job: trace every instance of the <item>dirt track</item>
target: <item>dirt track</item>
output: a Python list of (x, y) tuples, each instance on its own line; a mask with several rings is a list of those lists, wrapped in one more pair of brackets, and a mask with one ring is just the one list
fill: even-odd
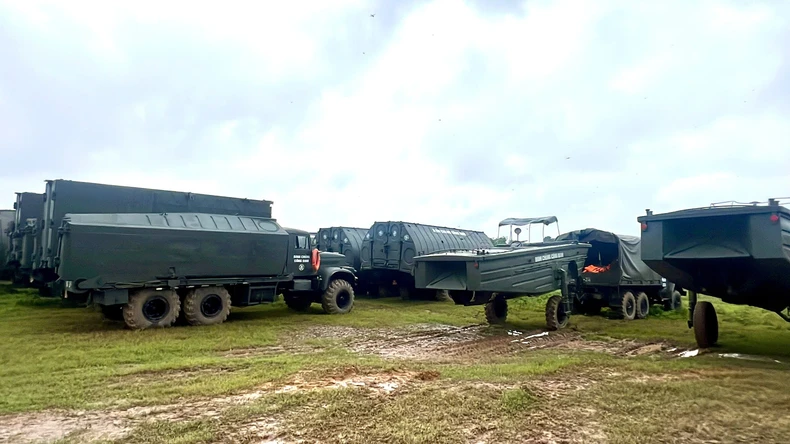
[[(277, 385), (265, 384), (255, 389), (238, 395), (186, 401), (178, 404), (95, 411), (49, 411), (0, 417), (0, 442), (27, 442), (56, 440), (76, 433), (81, 441), (122, 438), (135, 427), (148, 420), (180, 421), (219, 417), (230, 407), (248, 404), (268, 394), (350, 387), (368, 391), (375, 396), (392, 396), (415, 384), (439, 383), (439, 372), (392, 371), (372, 374), (349, 366), (333, 374), (317, 375), (304, 371)], [(347, 327), (313, 327), (304, 331), (299, 339), (336, 339), (349, 350), (362, 354), (371, 354), (394, 360), (429, 361), (433, 363), (466, 363), (483, 362), (497, 356), (508, 356), (549, 348), (571, 351), (595, 351), (621, 356), (653, 354), (667, 358), (676, 358), (682, 351), (661, 343), (648, 344), (622, 340), (609, 342), (584, 340), (575, 332), (515, 331), (492, 331), (486, 324), (457, 327), (442, 325), (417, 325), (404, 330), (384, 329), (358, 329)], [(285, 442), (273, 440), (278, 437), (276, 419), (268, 418), (246, 423), (225, 437), (223, 441)], [(285, 353), (310, 353), (319, 349), (302, 345), (238, 349), (220, 352), (229, 359), (244, 359), (252, 356)], [(557, 396), (564, 391), (582, 389), (596, 381), (582, 377), (578, 381), (542, 379), (534, 381), (546, 396)], [(134, 374), (135, 379), (176, 379), (195, 370)], [(203, 371), (226, 371), (221, 368)]]

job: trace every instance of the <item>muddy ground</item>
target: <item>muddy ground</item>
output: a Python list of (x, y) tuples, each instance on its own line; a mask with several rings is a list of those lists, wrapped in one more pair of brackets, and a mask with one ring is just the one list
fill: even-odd
[[(317, 346), (302, 345), (306, 339), (335, 339), (344, 347), (356, 353), (374, 355), (396, 361), (443, 363), (466, 363), (485, 362), (491, 358), (521, 354), (527, 356), (533, 350), (550, 348), (571, 351), (591, 351), (626, 357), (650, 354), (662, 359), (681, 359), (688, 350), (681, 350), (664, 343), (646, 343), (626, 340), (606, 341), (590, 341), (571, 331), (554, 332), (493, 330), (484, 324), (460, 327), (427, 324), (413, 326), (407, 329), (360, 329), (348, 327), (315, 326), (302, 332), (293, 345), (286, 345), (227, 350), (220, 353), (228, 359), (243, 359), (255, 356), (285, 353), (311, 353), (321, 349)], [(369, 392), (370, 396), (395, 396), (416, 386), (452, 384), (434, 371), (395, 370), (384, 372), (373, 372), (346, 366), (328, 374), (302, 372), (278, 384), (265, 384), (243, 393), (207, 399), (192, 399), (176, 404), (93, 411), (48, 411), (0, 416), (0, 442), (17, 443), (44, 442), (70, 437), (77, 442), (121, 439), (143, 422), (151, 420), (181, 421), (222, 417), (230, 408), (249, 404), (269, 394), (352, 388)], [(296, 437), (286, 436), (279, 430), (276, 415), (239, 423), (221, 438), (221, 442), (250, 442), (273, 443), (300, 442)], [(574, 380), (538, 378), (529, 384), (538, 385), (543, 396), (556, 397), (568, 391), (581, 390), (598, 382), (597, 377), (581, 375)], [(176, 379), (189, 372), (219, 370), (209, 369), (140, 374), (134, 378)], [(548, 436), (543, 438), (536, 437), (534, 442), (570, 442), (557, 437)], [(577, 434), (586, 442), (596, 442), (600, 436)], [(603, 377), (617, 377), (612, 373)], [(506, 388), (500, 383), (496, 389)], [(485, 442), (484, 438), (474, 442)]]

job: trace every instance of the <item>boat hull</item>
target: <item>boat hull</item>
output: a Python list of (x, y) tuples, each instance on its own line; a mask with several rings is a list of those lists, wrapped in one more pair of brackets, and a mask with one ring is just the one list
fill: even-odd
[(780, 311), (790, 306), (790, 211), (779, 205), (751, 206), (692, 209), (656, 215), (651, 214), (637, 218), (642, 225), (642, 260), (651, 268), (670, 281), (685, 289), (719, 298), (726, 302), (758, 307), (773, 311)]
[(464, 298), (466, 305), (485, 303), (486, 299), (475, 298), (475, 293), (498, 293), (506, 298), (540, 295), (561, 289), (563, 272), (571, 279), (575, 279), (583, 265), (590, 245), (576, 242), (553, 242), (549, 243), (530, 244), (513, 248), (495, 248), (479, 251), (454, 251), (420, 256), (415, 258), (415, 287), (450, 291), (451, 296), (469, 292), (470, 297)]

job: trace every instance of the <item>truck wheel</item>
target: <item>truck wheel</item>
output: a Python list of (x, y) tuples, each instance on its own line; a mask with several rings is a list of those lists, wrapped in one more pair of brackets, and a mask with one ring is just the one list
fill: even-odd
[(289, 293), (284, 295), (284, 300), (287, 306), (292, 310), (299, 312), (304, 312), (308, 311), (311, 306), (313, 301), (310, 294), (298, 294), (300, 293), (293, 294)]
[(681, 295), (678, 291), (674, 291), (672, 294), (670, 301), (670, 309), (676, 311), (680, 311), (682, 308), (682, 304)]
[(627, 291), (623, 293), (621, 304), (621, 314), (625, 320), (631, 320), (635, 319), (636, 313), (636, 300), (632, 292)]
[(179, 314), (181, 305), (180, 299), (174, 290), (168, 290), (143, 289), (130, 294), (128, 303), (123, 306), (123, 317), (127, 326), (132, 329), (144, 329), (152, 327), (170, 327), (175, 321)]
[(225, 288), (217, 286), (207, 287), (196, 288), (189, 291), (184, 298), (183, 305), (183, 313), (186, 320), (190, 325), (210, 325), (222, 323), (226, 320), (230, 312), (231, 306), (231, 300), (230, 295)]
[(565, 306), (562, 302), (562, 297), (557, 295), (550, 297), (546, 305), (545, 313), (547, 326), (549, 330), (558, 330), (566, 327), (569, 321), (570, 317), (566, 311)]
[(697, 343), (700, 348), (709, 348), (716, 344), (718, 337), (718, 324), (717, 315), (714, 307), (709, 301), (699, 301), (696, 305), (693, 317), (693, 323), (695, 338)]
[(403, 300), (408, 300), (412, 299), (412, 289), (408, 287), (404, 286), (398, 286), (398, 290), (400, 298)]
[(508, 307), (507, 300), (502, 296), (494, 293), (490, 299), (486, 304), (484, 310), (487, 322), (490, 324), (504, 324), (506, 320), (508, 312)]
[(636, 297), (636, 319), (644, 319), (648, 316), (650, 307), (650, 302), (646, 293), (642, 292), (639, 292)]
[(329, 285), (327, 289), (323, 294), (321, 298), (322, 307), (325, 312), (331, 314), (344, 314), (352, 311), (354, 300), (354, 293), (352, 285), (347, 281), (343, 279), (334, 279)]

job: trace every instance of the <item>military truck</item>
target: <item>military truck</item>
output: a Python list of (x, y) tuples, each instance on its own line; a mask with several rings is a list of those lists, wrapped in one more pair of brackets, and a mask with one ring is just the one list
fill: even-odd
[(648, 316), (651, 304), (660, 304), (666, 311), (680, 309), (681, 293), (675, 289), (675, 285), (665, 279), (641, 260), (641, 252), (640, 237), (612, 233), (608, 231), (592, 228), (587, 228), (561, 234), (554, 240), (558, 241), (573, 240), (591, 245), (581, 271), (581, 289), (575, 289), (576, 282), (571, 282), (571, 294), (576, 295), (578, 299), (574, 305), (579, 313), (591, 315), (598, 314), (603, 307), (607, 307), (626, 320), (643, 319)]
[(465, 249), (488, 248), (493, 247), (493, 242), (484, 232), (396, 221), (375, 222), (366, 234), (361, 250), (360, 272), (368, 285), (372, 288), (377, 288), (377, 292), (380, 297), (392, 296), (396, 292), (404, 299), (409, 299), (415, 296), (445, 300), (450, 300), (446, 290), (432, 290), (424, 288), (415, 288), (414, 275), (415, 257), (445, 251)]
[(274, 301), (281, 293), (288, 307), (297, 311), (306, 311), (314, 303), (320, 303), (326, 313), (340, 314), (352, 311), (356, 276), (342, 254), (320, 251), (312, 247), (308, 231), (281, 227), (273, 218), (198, 213), (104, 213), (100, 214), (66, 214), (59, 229), (57, 254), (54, 261), (57, 278), (65, 289), (64, 297), (98, 305), (106, 317), (124, 321), (130, 329), (172, 326), (180, 314), (191, 325), (219, 324), (227, 319), (231, 306), (241, 307)]
[(40, 193), (22, 192), (16, 194), (16, 200), (14, 204), (14, 220), (6, 230), (4, 234), (8, 239), (9, 245), (3, 274), (8, 276), (17, 284), (29, 285), (31, 281), (31, 272), (36, 258), (35, 253), (37, 242), (39, 221), (43, 215), (44, 201), (44, 195)]
[[(58, 179), (46, 181), (43, 216), (39, 222), (36, 250), (32, 274), (33, 278), (40, 283), (49, 284), (56, 280), (55, 267), (55, 257), (57, 249), (58, 235), (57, 231), (64, 216), (68, 213), (152, 213), (177, 212), (240, 215), (267, 218), (271, 217), (272, 201), (209, 195), (83, 182)], [(60, 288), (54, 292), (60, 294)]]
[(357, 295), (362, 294), (366, 294), (370, 289), (368, 283), (369, 280), (365, 277), (365, 272), (360, 271), (361, 267), (361, 250), (368, 232), (370, 228), (361, 228), (336, 226), (330, 227), (320, 228), (316, 236), (317, 248), (321, 251), (335, 252), (343, 254), (346, 258), (346, 263), (351, 266), (357, 271), (358, 277), (358, 283), (355, 289)]

